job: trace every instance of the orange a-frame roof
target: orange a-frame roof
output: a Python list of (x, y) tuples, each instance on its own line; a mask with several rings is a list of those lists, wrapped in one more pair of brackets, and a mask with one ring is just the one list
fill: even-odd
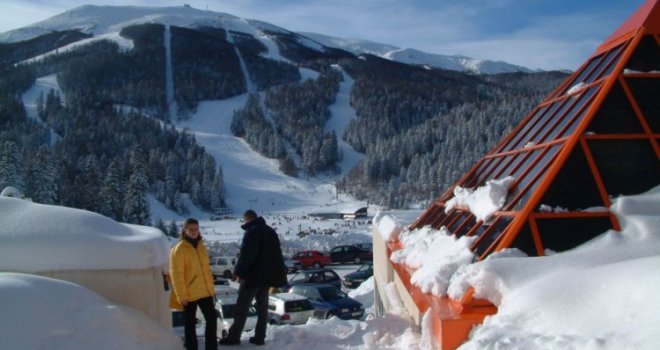
[[(478, 260), (504, 248), (517, 248), (531, 255), (544, 255), (546, 250), (559, 251), (570, 249), (610, 229), (620, 230), (618, 220), (608, 209), (614, 196), (644, 192), (660, 184), (660, 0), (648, 0), (600, 45), (594, 54), (543, 101), (508, 135), (441, 196), (411, 225), (411, 229), (429, 226), (438, 229), (443, 226), (456, 236), (475, 236), (472, 249)], [(408, 267), (394, 263), (394, 268), (422, 312), (430, 308), (433, 312), (435, 336), (445, 349), (455, 348), (466, 338), (471, 327), (497, 310), (486, 302), (471, 299), (470, 292), (461, 302), (427, 295), (409, 283), (412, 270)], [(515, 179), (510, 186), (506, 202), (487, 222), (480, 221), (465, 207), (456, 207), (446, 210), (446, 203), (452, 198), (454, 187), (473, 188), (485, 185), (489, 180), (501, 179), (509, 176)], [(401, 248), (400, 241), (389, 245), (390, 253)]]

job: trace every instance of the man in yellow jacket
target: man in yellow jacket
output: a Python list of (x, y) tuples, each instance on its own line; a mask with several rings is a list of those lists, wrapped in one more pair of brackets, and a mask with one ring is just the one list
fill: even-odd
[(201, 238), (198, 220), (189, 217), (184, 223), (181, 234), (180, 241), (170, 251), (170, 276), (172, 283), (174, 297), (170, 300), (170, 307), (177, 309), (184, 310), (185, 320), (185, 346), (187, 350), (197, 350), (197, 338), (195, 328), (197, 307), (199, 307), (204, 316), (206, 322), (205, 335), (205, 350), (217, 350), (217, 316), (214, 304), (215, 292), (212, 273), (210, 268), (208, 252)]

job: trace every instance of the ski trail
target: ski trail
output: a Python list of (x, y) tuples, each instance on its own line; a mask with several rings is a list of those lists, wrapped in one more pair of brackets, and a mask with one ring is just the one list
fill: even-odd
[(340, 82), (339, 90), (336, 96), (336, 102), (330, 107), (331, 117), (325, 124), (325, 130), (334, 130), (338, 141), (338, 147), (343, 157), (338, 165), (341, 169), (341, 177), (347, 175), (350, 170), (362, 159), (364, 155), (358, 152), (349, 144), (343, 140), (343, 134), (350, 121), (357, 118), (354, 108), (350, 104), (350, 92), (355, 81), (338, 65), (333, 65), (333, 68), (341, 71), (344, 79)]
[(171, 35), (170, 26), (166, 24), (165, 28), (164, 39), (166, 66), (166, 94), (168, 110), (168, 118), (173, 121), (177, 111), (176, 102), (174, 98), (174, 92), (173, 73), (171, 51)]
[(236, 45), (232, 35), (227, 32), (227, 38), (229, 42), (233, 45), (235, 52), (239, 59), (241, 69), (243, 73), (246, 83), (246, 87), (248, 95), (249, 94), (257, 92), (257, 90), (254, 85), (242, 55)]

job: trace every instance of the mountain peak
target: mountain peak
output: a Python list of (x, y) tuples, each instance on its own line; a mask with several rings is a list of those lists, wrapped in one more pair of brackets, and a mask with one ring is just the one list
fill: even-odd
[[(229, 31), (241, 32), (255, 36), (264, 32), (293, 33), (285, 29), (263, 21), (241, 18), (230, 14), (194, 8), (188, 5), (168, 7), (120, 6), (82, 5), (31, 25), (0, 34), (0, 42), (15, 42), (27, 40), (55, 31), (76, 30), (96, 36), (120, 32), (123, 27), (139, 24), (154, 23), (192, 28), (206, 26), (223, 28)], [(390, 60), (413, 65), (422, 65), (442, 69), (481, 74), (492, 74), (512, 72), (532, 72), (531, 69), (499, 61), (480, 60), (462, 56), (452, 56), (428, 53), (410, 48), (402, 49), (396, 46), (359, 39), (338, 38), (320, 34), (304, 32), (297, 34), (302, 44), (316, 51), (323, 51), (322, 45), (326, 47), (340, 49), (359, 55), (367, 53)]]
[(416, 49), (408, 48), (403, 49), (392, 45), (377, 43), (372, 41), (357, 39), (350, 39), (338, 38), (315, 33), (304, 32), (300, 34), (308, 37), (328, 47), (336, 48), (345, 50), (357, 55), (366, 53), (378, 56), (390, 60), (413, 65), (426, 65), (435, 68), (482, 74), (491, 74), (517, 72), (534, 72), (534, 70), (500, 61), (482, 60), (472, 58), (460, 55), (443, 55), (424, 52)]

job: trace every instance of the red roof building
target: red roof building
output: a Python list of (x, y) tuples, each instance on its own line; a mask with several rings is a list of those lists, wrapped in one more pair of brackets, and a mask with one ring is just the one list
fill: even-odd
[[(642, 193), (660, 184), (660, 0), (649, 0), (608, 37), (577, 71), (569, 77), (523, 119), (519, 125), (441, 196), (410, 226), (410, 230), (427, 226), (437, 229), (444, 227), (457, 237), (466, 236), (476, 237), (471, 248), (479, 261), (492, 253), (507, 248), (517, 248), (531, 256), (543, 256), (546, 250), (561, 251), (573, 248), (610, 229), (621, 230), (617, 219), (609, 210), (612, 197)], [(380, 264), (376, 244), (374, 248), (375, 268), (387, 271), (375, 272), (377, 285), (391, 281), (397, 282), (399, 293), (413, 315), (432, 309), (434, 336), (443, 349), (455, 349), (466, 339), (471, 328), (498, 310), (486, 301), (472, 299), (469, 294), (462, 301), (425, 294), (409, 283), (412, 271), (409, 267), (387, 261)], [(447, 202), (454, 197), (454, 187), (475, 188), (484, 186), (488, 180), (502, 179), (513, 176), (505, 203), (486, 223), (480, 220), (466, 208), (459, 206), (447, 210)], [(389, 242), (380, 249), (380, 257), (387, 257), (402, 247), (400, 242)]]

